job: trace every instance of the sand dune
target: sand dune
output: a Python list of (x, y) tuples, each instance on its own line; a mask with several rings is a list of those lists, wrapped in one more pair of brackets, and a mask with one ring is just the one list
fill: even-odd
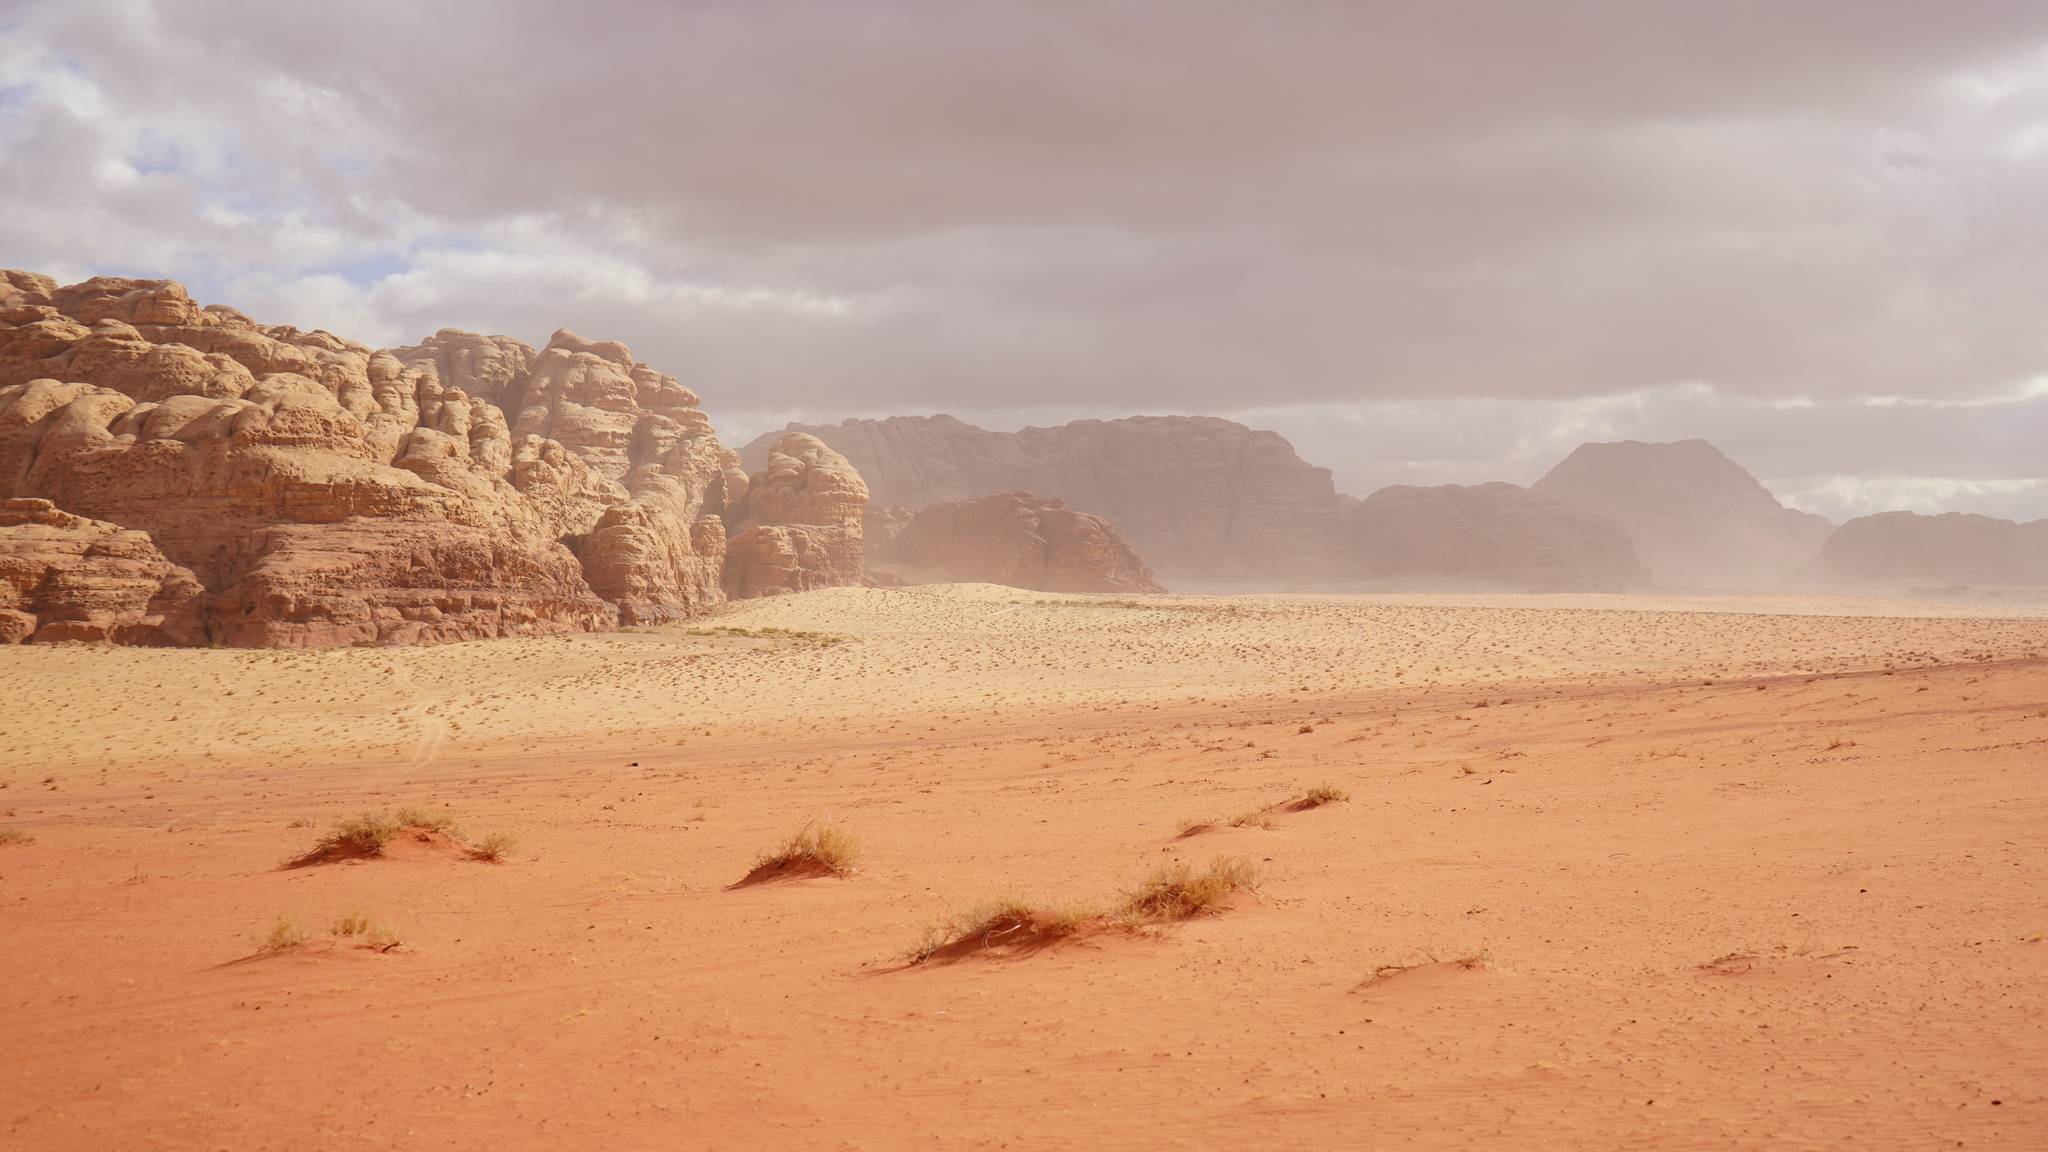
[[(990, 1148), (1695, 1148), (2025, 1146), (2048, 1125), (2048, 923), (2037, 895), (2048, 881), (2048, 614), (1902, 602), (1578, 597), (1071, 597), (972, 587), (825, 591), (752, 603), (693, 625), (599, 636), (313, 653), (33, 647), (0, 651), (0, 825), (33, 839), (0, 846), (0, 995), (10, 1057), (0, 1072), (0, 1147)], [(905, 964), (928, 925), (986, 899), (1109, 908), (1163, 862), (1241, 856), (1260, 871), (1259, 891), (1188, 922), (1087, 934), (1009, 959)], [(518, 835), (504, 863), (399, 840), (388, 858), (285, 869), (342, 816), (411, 806), (446, 808), (467, 836)], [(862, 838), (857, 874), (730, 888), (807, 822), (829, 820)], [(381, 951), (329, 928), (358, 912), (401, 940)], [(280, 915), (298, 919), (307, 943), (257, 954)], [(1350, 799), (1299, 811), (1284, 801), (1327, 781)]]

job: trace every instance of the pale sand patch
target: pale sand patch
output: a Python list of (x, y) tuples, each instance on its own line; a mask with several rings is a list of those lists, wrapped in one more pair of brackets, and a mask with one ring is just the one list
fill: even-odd
[[(2048, 609), (1834, 598), (1634, 598), (1610, 596), (1054, 596), (980, 584), (897, 590), (839, 589), (740, 604), (711, 619), (629, 633), (480, 642), (432, 647), (291, 652), (127, 649), (73, 645), (0, 648), (0, 762), (62, 771), (78, 764), (265, 753), (295, 756), (364, 750), (426, 762), (445, 744), (620, 733), (966, 709), (1045, 709), (1458, 684), (1777, 675), (2018, 658), (2048, 652)], [(802, 635), (741, 636), (732, 630), (785, 629)]]

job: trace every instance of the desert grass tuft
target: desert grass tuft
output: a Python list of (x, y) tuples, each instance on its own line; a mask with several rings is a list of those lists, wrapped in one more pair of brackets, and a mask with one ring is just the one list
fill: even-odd
[(456, 826), (453, 817), (444, 810), (416, 807), (408, 807), (399, 810), (395, 815), (395, 821), (401, 828), (455, 834)]
[(397, 932), (388, 926), (372, 920), (358, 912), (346, 915), (336, 920), (331, 928), (331, 934), (338, 938), (355, 940), (360, 947), (380, 952), (388, 952), (398, 947), (402, 941)]
[(1182, 921), (1217, 910), (1224, 900), (1237, 892), (1256, 890), (1258, 880), (1256, 867), (1245, 857), (1218, 857), (1199, 873), (1188, 862), (1178, 861), (1164, 865), (1136, 889), (1128, 893), (1116, 916), (1124, 924), (1137, 925)]
[(857, 835), (840, 825), (825, 821), (805, 825), (776, 848), (762, 854), (745, 878), (739, 882), (740, 886), (785, 878), (832, 875), (846, 877), (856, 872), (860, 853), (860, 842)]
[(470, 857), (483, 862), (500, 863), (515, 850), (518, 842), (516, 836), (502, 831), (490, 833), (470, 849)]
[(1349, 797), (1347, 792), (1328, 782), (1324, 782), (1310, 788), (1291, 805), (1298, 810), (1307, 810), (1334, 803), (1347, 802)]
[(1040, 906), (1011, 898), (976, 905), (930, 926), (917, 946), (904, 956), (911, 965), (979, 953), (1020, 954), (1042, 948), (1071, 937), (1103, 919), (1098, 911), (1084, 906)]
[(306, 854), (298, 858), (294, 863), (312, 863), (324, 860), (380, 856), (385, 846), (401, 832), (401, 824), (380, 814), (366, 812), (354, 817), (342, 820)]
[(273, 924), (268, 933), (258, 938), (258, 953), (264, 955), (277, 954), (295, 949), (306, 942), (306, 932), (295, 919), (287, 915), (279, 917)]

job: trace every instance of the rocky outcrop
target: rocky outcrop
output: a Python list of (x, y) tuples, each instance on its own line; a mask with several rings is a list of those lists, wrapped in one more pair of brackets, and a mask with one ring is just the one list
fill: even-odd
[(1831, 587), (1895, 593), (1917, 587), (2048, 587), (2048, 519), (2023, 522), (1966, 513), (1927, 515), (1900, 511), (1855, 518), (1834, 531), (1805, 575), (1808, 582)]
[[(793, 425), (842, 453), (867, 481), (876, 503), (919, 509), (931, 504), (1027, 490), (1109, 520), (1170, 582), (1311, 587), (1331, 576), (1329, 540), (1339, 509), (1329, 472), (1301, 461), (1284, 437), (1213, 417), (1141, 416), (1115, 420), (1087, 420), (1011, 433), (990, 432), (945, 416), (846, 421), (837, 425)], [(764, 456), (773, 433), (742, 451), (750, 465)]]
[(1572, 508), (1616, 521), (1629, 535), (1656, 585), (1671, 589), (1748, 591), (1780, 587), (1815, 557), (1834, 526), (1824, 518), (1784, 507), (1750, 474), (1704, 440), (1688, 440), (1669, 443), (1620, 442), (1584, 444), (1531, 487), (1534, 492)]
[(206, 636), (199, 616), (203, 590), (192, 573), (168, 561), (144, 533), (63, 512), (46, 500), (17, 498), (0, 501), (0, 642), (88, 640), (151, 645), (201, 644)]
[(1431, 589), (1488, 588), (1517, 591), (1622, 591), (1643, 586), (1649, 579), (1627, 534), (1613, 520), (1579, 511), (1510, 483), (1490, 483), (1475, 486), (1387, 487), (1347, 506), (1338, 532), (1340, 565), (1347, 578), (1376, 586)]
[(1040, 591), (1087, 593), (1140, 593), (1165, 591), (1136, 552), (1105, 519), (1069, 508), (1059, 499), (1039, 499), (1029, 493), (1014, 493), (934, 504), (914, 512), (901, 506), (871, 508), (868, 520), (869, 568), (878, 575), (904, 582), (987, 582)]
[(725, 518), (747, 497), (737, 454), (720, 445), (691, 390), (634, 359), (625, 346), (560, 331), (539, 351), (510, 338), (444, 330), (416, 346), (377, 351), (324, 332), (258, 324), (231, 308), (197, 306), (176, 282), (101, 277), (66, 287), (30, 273), (0, 273), (0, 497), (42, 497), (64, 513), (129, 529), (200, 585), (197, 635), (162, 633), (177, 642), (273, 645), (396, 643), (591, 629), (684, 616), (724, 598)]
[(779, 594), (821, 587), (856, 585), (864, 581), (863, 515), (870, 495), (867, 486), (846, 458), (811, 435), (786, 431), (770, 447), (763, 468), (748, 479), (744, 499), (737, 504), (737, 531), (728, 544), (724, 577), (726, 593), (735, 598)]

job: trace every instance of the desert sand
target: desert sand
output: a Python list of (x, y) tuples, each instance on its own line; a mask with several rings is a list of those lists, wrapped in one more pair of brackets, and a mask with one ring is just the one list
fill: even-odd
[[(1070, 596), (960, 587), (826, 590), (748, 602), (688, 623), (594, 635), (304, 652), (35, 645), (0, 650), (0, 828), (22, 838), (0, 846), (0, 1148), (1525, 1148), (2042, 1147), (2048, 1126), (2048, 610), (1902, 601), (1573, 597)], [(1108, 905), (1165, 861), (1247, 857), (1260, 882), (1216, 913), (1164, 928), (1092, 931), (1033, 954), (911, 965), (904, 957), (933, 922), (990, 897)], [(508, 832), (518, 843), (498, 864), (402, 838), (385, 858), (286, 868), (342, 817), (411, 805), (446, 809), (471, 839)], [(821, 819), (862, 838), (855, 874), (732, 889), (766, 848)], [(358, 913), (400, 941), (380, 952), (328, 928)], [(307, 942), (266, 955), (259, 945), (281, 916), (305, 926)], [(1280, 803), (1326, 782), (1349, 800), (1299, 812)]]

